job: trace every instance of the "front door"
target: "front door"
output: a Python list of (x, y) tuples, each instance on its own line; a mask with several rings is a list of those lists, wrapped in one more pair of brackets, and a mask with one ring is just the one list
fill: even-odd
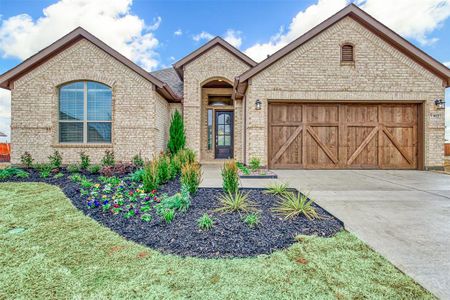
[(233, 111), (216, 111), (215, 116), (215, 159), (228, 159), (233, 157)]

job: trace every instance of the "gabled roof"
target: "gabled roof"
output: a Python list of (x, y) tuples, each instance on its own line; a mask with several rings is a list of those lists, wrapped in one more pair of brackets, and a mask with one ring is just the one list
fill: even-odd
[(8, 136), (4, 133), (0, 131), (0, 137), (6, 137)]
[(172, 65), (182, 80), (183, 78), (183, 66), (194, 60), (206, 52), (210, 49), (216, 46), (220, 46), (222, 47), (251, 67), (257, 66), (257, 63), (249, 57), (239, 50), (220, 37), (217, 36), (199, 48), (183, 58)]
[(168, 85), (179, 97), (183, 97), (183, 83), (176, 72), (172, 67), (168, 68), (155, 71), (150, 72), (150, 74), (162, 81), (168, 84)]
[(313, 38), (339, 21), (346, 17), (350, 17), (358, 22), (373, 32), (378, 36), (434, 74), (442, 79), (446, 83), (446, 87), (450, 87), (450, 69), (445, 66), (412, 44), (390, 29), (365, 12), (354, 4), (350, 4), (340, 11), (307, 32), (295, 40), (264, 60), (254, 67), (248, 70), (236, 78), (235, 82), (236, 96), (241, 97), (245, 91), (246, 87), (246, 81), (274, 63), (300, 46)]
[(156, 86), (156, 90), (166, 99), (173, 102), (178, 102), (181, 100), (171, 89), (168, 85), (155, 77), (109, 46), (81, 27), (79, 27), (69, 33), (34, 55), (27, 59), (17, 66), (11, 69), (0, 76), (0, 87), (7, 89), (10, 89), (11, 83), (57, 54), (61, 52), (82, 39), (86, 39), (131, 69)]

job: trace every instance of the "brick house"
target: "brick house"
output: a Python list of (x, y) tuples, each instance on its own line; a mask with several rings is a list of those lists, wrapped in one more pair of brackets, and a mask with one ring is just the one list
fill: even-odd
[(55, 149), (62, 153), (65, 164), (78, 161), (80, 150), (88, 153), (94, 161), (99, 161), (106, 150), (113, 150), (118, 160), (128, 161), (138, 152), (146, 159), (166, 148), (171, 113), (179, 109), (184, 116), (188, 146), (197, 152), (202, 163), (231, 158), (246, 162), (252, 157), (258, 157), (271, 168), (308, 168), (419, 169), (442, 168), (444, 156), (444, 112), (441, 101), (450, 82), (450, 70), (352, 4), (339, 12), (258, 64), (218, 36), (169, 68), (149, 73), (139, 67), (82, 28), (78, 28), (17, 66), (0, 76), (0, 86), (12, 91), (12, 163), (19, 163), (22, 152), (29, 151), (37, 162), (44, 162)]

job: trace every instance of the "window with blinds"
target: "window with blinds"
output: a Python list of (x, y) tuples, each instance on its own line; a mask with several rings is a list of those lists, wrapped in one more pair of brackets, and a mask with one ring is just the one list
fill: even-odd
[(97, 82), (83, 81), (74, 82), (61, 86), (59, 96), (59, 142), (64, 143), (111, 143), (112, 109), (112, 93), (111, 88), (103, 84)]
[(341, 51), (341, 61), (344, 62), (354, 62), (354, 49), (353, 45), (347, 44), (346, 44), (342, 46)]

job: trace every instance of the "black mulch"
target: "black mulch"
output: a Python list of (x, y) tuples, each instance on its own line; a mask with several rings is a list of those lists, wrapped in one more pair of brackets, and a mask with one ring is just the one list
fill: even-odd
[[(251, 229), (241, 220), (246, 214), (232, 213), (225, 214), (213, 211), (219, 206), (217, 196), (222, 193), (222, 189), (210, 188), (200, 188), (198, 192), (193, 198), (189, 210), (185, 213), (177, 213), (174, 220), (171, 224), (167, 224), (152, 211), (153, 220), (147, 223), (142, 221), (137, 217), (128, 219), (108, 213), (103, 213), (101, 209), (89, 209), (86, 205), (86, 201), (80, 194), (79, 184), (71, 181), (68, 176), (58, 179), (49, 178), (43, 179), (33, 170), (27, 170), (32, 175), (26, 179), (11, 178), (7, 181), (45, 182), (59, 186), (76, 207), (95, 220), (118, 233), (128, 239), (166, 253), (207, 258), (224, 257), (247, 257), (262, 254), (268, 254), (276, 250), (287, 248), (295, 242), (294, 237), (299, 234), (329, 237), (343, 229), (343, 223), (316, 204), (314, 205), (322, 219), (310, 221), (303, 216), (290, 220), (285, 220), (273, 214), (271, 209), (278, 198), (263, 193), (262, 189), (245, 189), (249, 194), (249, 198), (258, 205), (258, 209), (261, 217), (261, 223), (257, 228)], [(197, 221), (204, 213), (208, 213), (214, 219), (214, 227), (208, 231), (202, 231), (197, 226)], [(159, 189), (158, 194), (165, 193), (170, 195), (179, 191), (180, 186), (178, 181), (172, 181)], [(86, 177), (96, 180), (97, 175), (87, 175)]]

